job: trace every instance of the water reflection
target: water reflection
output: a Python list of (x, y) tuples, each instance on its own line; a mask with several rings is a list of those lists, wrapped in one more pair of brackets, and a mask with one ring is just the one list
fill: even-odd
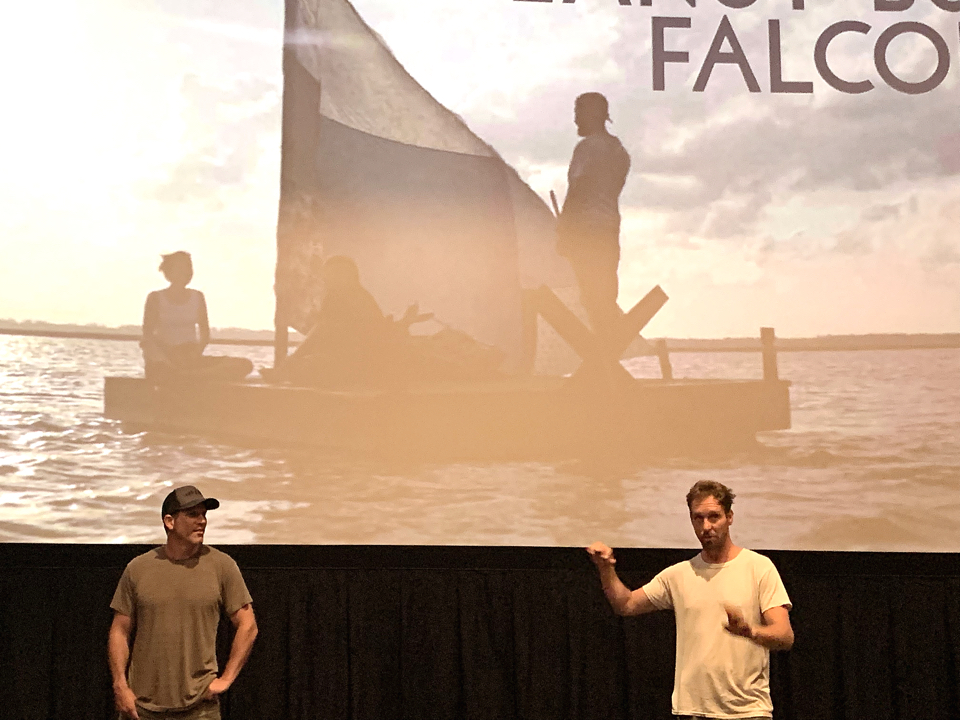
[[(683, 498), (696, 479), (718, 479), (736, 490), (735, 538), (746, 546), (768, 548), (957, 551), (960, 545), (954, 534), (941, 532), (948, 520), (945, 500), (960, 487), (960, 350), (781, 354), (781, 376), (793, 380), (793, 431), (763, 434), (755, 448), (726, 456), (630, 461), (598, 457), (555, 463), (396, 463), (311, 449), (232, 444), (205, 437), (147, 431), (129, 432), (102, 417), (102, 375), (137, 373), (139, 353), (135, 343), (7, 337), (0, 338), (0, 541), (152, 542), (162, 539), (159, 502), (173, 484), (194, 483), (224, 503), (211, 517), (207, 538), (210, 543), (476, 544), (577, 546), (599, 538), (617, 546), (694, 547)], [(677, 354), (672, 362), (676, 377), (760, 377), (759, 356), (752, 353)], [(657, 375), (656, 361), (645, 357), (630, 364), (636, 375)], [(269, 364), (269, 348), (249, 348), (246, 353), (260, 365)]]

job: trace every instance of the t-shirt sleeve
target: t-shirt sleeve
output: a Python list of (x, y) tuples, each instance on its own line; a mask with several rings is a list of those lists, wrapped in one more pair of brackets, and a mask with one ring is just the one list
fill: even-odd
[(602, 146), (595, 138), (585, 138), (579, 142), (574, 151), (568, 173), (568, 181), (572, 184), (576, 182), (581, 182), (597, 174), (602, 164)]
[(759, 597), (761, 614), (774, 607), (784, 606), (788, 609), (793, 608), (785, 587), (773, 562), (767, 559), (759, 578)]
[(670, 567), (659, 573), (649, 582), (642, 587), (648, 598), (655, 607), (661, 610), (672, 609), (674, 606), (671, 587), (669, 582), (670, 576)]
[(225, 556), (221, 576), (221, 595), (224, 609), (227, 615), (231, 616), (238, 610), (245, 605), (252, 602), (252, 598), (246, 586), (238, 566), (232, 558)]
[[(581, 141), (574, 149), (568, 169), (567, 177), (568, 181), (568, 186), (573, 185), (575, 180), (583, 172), (584, 158), (583, 142)], [(569, 186), (568, 193), (569, 195)]]
[(136, 605), (135, 600), (135, 592), (130, 570), (128, 565), (125, 569), (119, 582), (110, 605), (111, 609), (123, 615), (134, 617), (135, 609)]

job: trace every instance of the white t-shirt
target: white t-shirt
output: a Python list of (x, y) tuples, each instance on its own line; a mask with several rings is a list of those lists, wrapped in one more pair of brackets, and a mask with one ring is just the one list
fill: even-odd
[(723, 564), (708, 564), (699, 556), (666, 568), (642, 588), (655, 607), (674, 610), (677, 628), (675, 681), (672, 702), (673, 713), (679, 715), (696, 715), (727, 719), (773, 716), (769, 691), (769, 651), (746, 638), (733, 635), (724, 629), (727, 619), (724, 604), (739, 608), (747, 622), (753, 625), (762, 625), (762, 612), (778, 606), (792, 607), (786, 590), (775, 567), (769, 558), (747, 549), (741, 549), (736, 557)]

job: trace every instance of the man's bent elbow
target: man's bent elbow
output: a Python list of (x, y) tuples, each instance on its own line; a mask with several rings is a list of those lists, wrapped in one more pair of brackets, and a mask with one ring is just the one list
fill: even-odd
[(625, 597), (610, 593), (612, 594), (607, 594), (607, 599), (614, 613), (619, 616), (625, 616), (630, 614), (630, 599), (629, 595)]
[(645, 605), (636, 601), (632, 598), (628, 598), (613, 606), (614, 611), (618, 616), (629, 617), (641, 615), (649, 611)]
[(794, 634), (791, 628), (786, 630), (786, 631), (778, 636), (772, 638), (769, 648), (776, 651), (788, 651), (792, 649), (794, 642)]

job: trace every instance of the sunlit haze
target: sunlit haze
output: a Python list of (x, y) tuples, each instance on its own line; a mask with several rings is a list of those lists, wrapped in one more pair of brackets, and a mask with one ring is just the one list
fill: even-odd
[[(862, 95), (845, 95), (828, 87), (813, 69), (813, 44), (828, 23), (861, 16), (878, 26), (891, 23), (862, 2), (862, 13), (818, 7), (791, 16), (788, 2), (756, 2), (749, 10), (728, 11), (765, 91), (750, 94), (736, 66), (719, 66), (703, 94), (690, 89), (723, 10), (715, 1), (658, 11), (693, 16), (692, 29), (669, 36), (674, 48), (690, 50), (691, 63), (668, 66), (666, 91), (651, 89), (650, 8), (578, 0), (574, 5), (490, 0), (471, 2), (356, 0), (355, 6), (415, 79), (497, 150), (543, 198), (553, 189), (563, 197), (567, 164), (578, 137), (572, 121), (573, 98), (588, 89), (610, 97), (612, 125), (634, 160), (621, 203), (623, 218), (620, 305), (629, 306), (658, 283), (672, 298), (647, 328), (648, 335), (703, 337), (756, 335), (761, 325), (774, 326), (780, 336), (886, 332), (957, 332), (960, 328), (960, 111), (956, 102), (960, 67), (956, 16), (923, 2), (895, 19), (921, 21), (942, 31), (954, 56), (948, 77), (937, 89), (921, 95), (900, 94), (877, 79), (871, 39), (837, 41), (830, 59), (839, 72), (873, 79), (877, 88)], [(145, 294), (164, 285), (157, 269), (160, 253), (183, 249), (194, 253), (195, 286), (206, 293), (212, 326), (272, 328), (276, 222), (279, 193), (282, 0), (88, 0), (6, 4), (0, 16), (0, 58), (4, 71), (4, 111), (0, 118), (0, 230), (4, 261), (0, 267), (0, 318), (111, 325), (139, 323)], [(784, 18), (784, 75), (814, 82), (811, 95), (774, 95), (769, 92), (765, 19)], [(926, 78), (937, 58), (929, 43), (899, 39), (902, 76)]]

